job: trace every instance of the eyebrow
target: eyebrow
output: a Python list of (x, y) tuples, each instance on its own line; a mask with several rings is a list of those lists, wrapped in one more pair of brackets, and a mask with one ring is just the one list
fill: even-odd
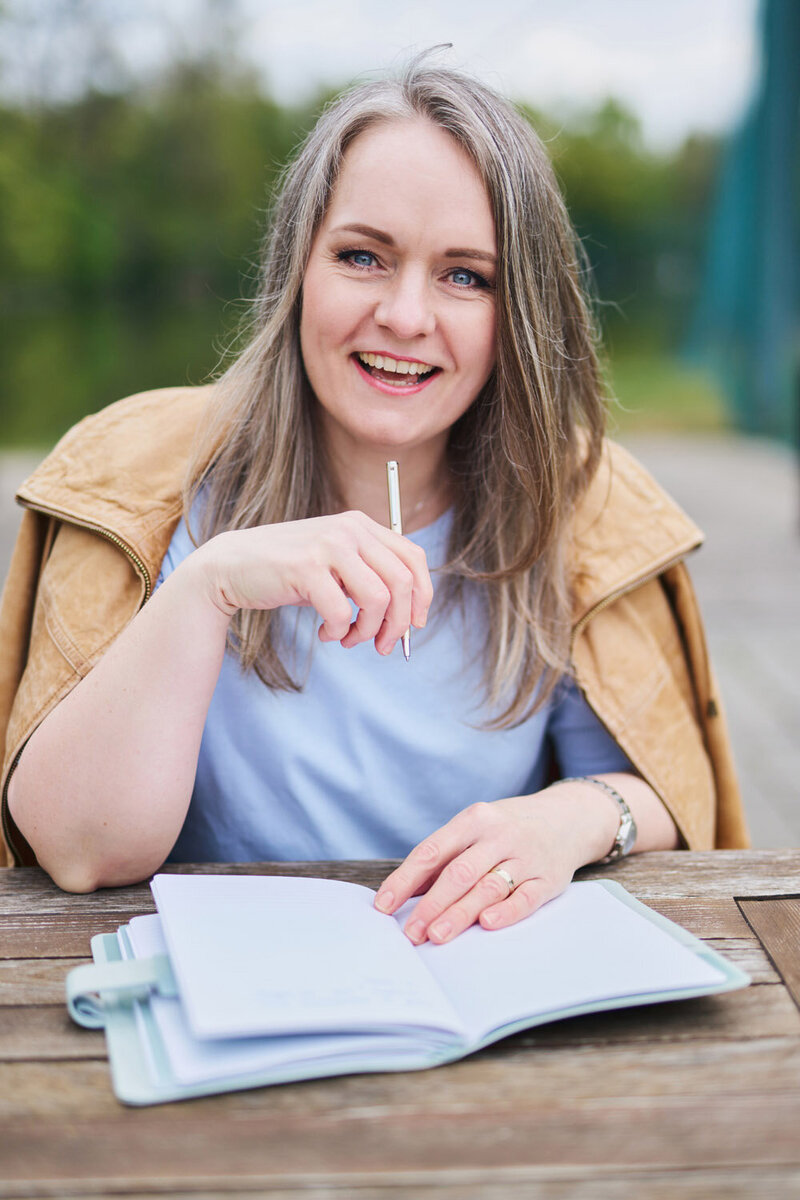
[[(360, 234), (390, 247), (394, 247), (396, 243), (390, 234), (371, 226), (358, 223), (354, 223), (336, 227), (331, 232), (348, 232)], [(444, 252), (444, 257), (454, 259), (468, 258), (488, 263), (492, 265), (496, 265), (496, 256), (488, 252), (473, 248), (457, 247), (449, 249)]]

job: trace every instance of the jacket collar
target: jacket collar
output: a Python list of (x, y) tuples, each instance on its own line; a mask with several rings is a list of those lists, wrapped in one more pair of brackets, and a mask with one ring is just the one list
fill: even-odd
[[(182, 489), (187, 465), (217, 386), (165, 389), (134, 395), (84, 419), (67, 434), (16, 494), (21, 503), (98, 532), (121, 545), (144, 577), (148, 595), (182, 511)], [(625, 449), (606, 441), (600, 467), (577, 508), (571, 526), (569, 570), (573, 595), (573, 622), (579, 626), (598, 606), (654, 576), (698, 546), (703, 540), (701, 531)]]
[(575, 626), (583, 623), (593, 610), (655, 576), (699, 546), (703, 540), (703, 533), (633, 456), (616, 443), (606, 441), (600, 466), (590, 486), (578, 506), (573, 520), (569, 559)]
[(100, 533), (121, 546), (144, 577), (148, 596), (182, 511), (182, 490), (188, 462), (216, 387), (163, 389), (134, 395), (85, 418), (69, 431), (17, 492), (19, 503)]

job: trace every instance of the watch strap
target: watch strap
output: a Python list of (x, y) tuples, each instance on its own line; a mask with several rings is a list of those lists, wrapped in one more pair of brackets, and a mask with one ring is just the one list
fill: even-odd
[(590, 776), (580, 776), (578, 777), (568, 777), (558, 781), (558, 783), (580, 782), (592, 784), (606, 792), (616, 803), (620, 811), (620, 821), (613, 847), (610, 853), (597, 861), (602, 864), (610, 863), (630, 853), (636, 840), (637, 828), (633, 815), (626, 801), (616, 789), (604, 780)]

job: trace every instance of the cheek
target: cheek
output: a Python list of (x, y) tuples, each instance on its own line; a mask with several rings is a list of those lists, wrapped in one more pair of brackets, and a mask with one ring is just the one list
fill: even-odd
[(304, 290), (300, 324), (301, 348), (304, 354), (336, 348), (342, 343), (352, 330), (353, 318), (352, 307), (344, 290), (336, 287), (336, 279), (330, 279), (321, 287), (312, 282)]
[(495, 365), (496, 355), (496, 324), (494, 310), (483, 315), (482, 320), (476, 322), (471, 332), (471, 336), (464, 341), (473, 359), (474, 373), (484, 382)]

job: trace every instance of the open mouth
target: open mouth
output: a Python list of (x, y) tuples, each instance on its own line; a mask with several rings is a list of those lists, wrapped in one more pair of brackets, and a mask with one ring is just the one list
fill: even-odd
[(398, 360), (389, 356), (367, 352), (357, 352), (353, 357), (358, 360), (358, 365), (369, 375), (380, 382), (396, 387), (406, 387), (419, 386), (441, 370), (419, 361)]

